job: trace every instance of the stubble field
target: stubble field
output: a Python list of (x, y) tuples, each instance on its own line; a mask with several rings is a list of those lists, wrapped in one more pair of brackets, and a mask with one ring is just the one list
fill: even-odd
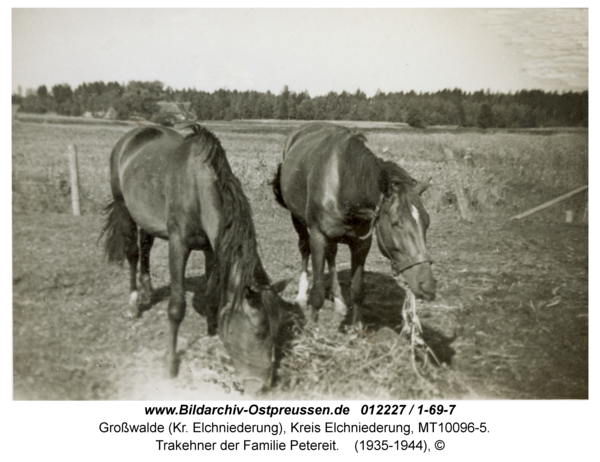
[[(407, 342), (400, 335), (403, 292), (391, 277), (388, 263), (373, 245), (367, 263), (365, 325), (340, 334), (338, 327), (344, 320), (327, 300), (317, 328), (298, 332), (280, 366), (276, 386), (262, 397), (269, 399), (369, 398), (374, 399), (446, 398), (491, 399), (579, 399), (588, 397), (588, 226), (582, 219), (587, 198), (584, 193), (521, 221), (509, 221), (508, 217), (588, 183), (588, 131), (494, 133), (443, 131), (411, 131), (387, 123), (362, 126), (373, 153), (399, 163), (418, 179), (434, 178), (423, 199), (431, 217), (428, 243), (438, 284), (438, 296), (435, 301), (416, 306), (430, 342), (447, 364), (429, 369), (427, 379), (418, 378), (412, 370)], [(155, 291), (152, 307), (135, 320), (125, 317), (128, 287), (126, 269), (107, 265), (97, 240), (103, 223), (102, 207), (109, 202), (108, 158), (115, 141), (134, 126), (22, 122), (13, 123), (12, 175), (13, 179), (13, 370), (15, 399), (69, 400), (122, 399), (244, 399), (220, 340), (206, 336), (206, 320), (191, 308), (201, 302), (205, 284), (202, 254), (192, 254), (186, 275), (188, 310), (179, 333), (180, 376), (173, 380), (165, 377), (163, 358), (166, 349), (168, 276), (166, 242), (156, 242), (150, 263)], [(285, 136), (298, 122), (226, 122), (205, 124), (219, 137), (251, 203), (263, 262), (272, 280), (292, 279), (282, 296), (294, 299), (301, 267), (295, 235), (288, 212), (276, 204), (268, 184), (281, 157)], [(442, 148), (451, 148), (459, 162), (463, 184), (475, 216), (474, 223), (461, 222)], [(82, 217), (71, 216), (67, 152), (69, 143), (78, 146)], [(349, 290), (349, 252), (342, 246), (337, 256), (343, 290)], [(564, 223), (565, 210), (575, 211), (575, 223)]]

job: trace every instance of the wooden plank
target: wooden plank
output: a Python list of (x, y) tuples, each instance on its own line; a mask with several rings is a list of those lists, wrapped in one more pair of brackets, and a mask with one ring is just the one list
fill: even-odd
[(445, 147), (444, 152), (451, 170), (451, 175), (453, 180), (455, 192), (461, 216), (464, 220), (471, 222), (472, 220), (472, 215), (469, 207), (469, 203), (464, 193), (461, 181), (460, 173), (460, 169), (454, 157), (453, 152)]
[(68, 145), (68, 152), (70, 171), (71, 183), (71, 187), (72, 205), (73, 215), (77, 216), (81, 215), (80, 211), (79, 196), (78, 172), (77, 149), (75, 145)]
[(570, 197), (583, 191), (587, 189), (589, 185), (585, 185), (578, 188), (568, 193), (554, 199), (534, 208), (514, 216), (509, 219), (512, 220), (520, 219), (533, 214), (565, 200)]

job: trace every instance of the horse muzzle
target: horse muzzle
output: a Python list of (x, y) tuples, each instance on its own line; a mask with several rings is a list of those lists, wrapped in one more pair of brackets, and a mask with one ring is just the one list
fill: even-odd
[(245, 393), (253, 396), (258, 395), (264, 392), (270, 388), (270, 385), (268, 385), (259, 379), (253, 378), (246, 378), (242, 380), (243, 389)]
[(416, 293), (416, 296), (427, 301), (433, 301), (436, 296), (436, 287), (437, 283), (435, 279), (432, 277), (425, 281), (419, 283), (419, 289)]
[[(405, 257), (398, 261), (396, 260), (392, 261), (392, 270), (395, 277), (401, 274), (406, 281), (417, 298), (431, 301), (435, 299), (436, 293), (436, 287), (437, 283), (431, 271), (431, 264), (433, 261), (427, 253)], [(430, 263), (428, 266), (424, 263)]]
[(252, 358), (230, 355), (235, 370), (235, 374), (243, 386), (245, 393), (252, 395), (256, 395), (266, 391), (273, 386), (275, 372), (274, 369), (274, 347), (268, 361), (263, 357), (256, 357)]
[(240, 367), (235, 367), (236, 363), (234, 360), (234, 366), (236, 370), (236, 375), (241, 383), (246, 394), (253, 395), (261, 394), (271, 388), (273, 384), (273, 369), (272, 367), (262, 370), (251, 369)]

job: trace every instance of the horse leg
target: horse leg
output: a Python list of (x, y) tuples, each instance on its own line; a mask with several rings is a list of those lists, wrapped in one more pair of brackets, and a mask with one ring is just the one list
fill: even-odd
[(325, 248), (327, 244), (327, 239), (316, 226), (310, 231), (310, 246), (312, 259), (313, 275), (313, 284), (309, 294), (308, 300), (311, 310), (311, 320), (316, 323), (318, 320), (318, 313), (324, 302), (325, 298), (325, 290), (323, 278)]
[(335, 260), (337, 253), (337, 243), (333, 242), (329, 242), (326, 247), (325, 252), (325, 256), (328, 266), (329, 272), (331, 276), (331, 282), (330, 293), (333, 299), (334, 304), (334, 308), (338, 313), (345, 314), (346, 310), (346, 306), (343, 299), (337, 273)]
[(205, 262), (205, 275), (207, 279), (206, 300), (206, 308), (205, 312), (207, 317), (208, 335), (213, 336), (217, 334), (218, 330), (218, 297), (214, 290), (216, 283), (215, 276), (213, 276), (213, 271), (215, 263), (215, 257), (212, 250), (204, 250)]
[(292, 220), (299, 237), (298, 245), (302, 261), (302, 270), (299, 285), (299, 289), (295, 302), (304, 307), (306, 307), (308, 286), (308, 263), (311, 251), (310, 250), (310, 238), (307, 227), (300, 222), (297, 218), (292, 215)]
[(191, 251), (188, 247), (184, 246), (178, 232), (169, 235), (169, 265), (171, 281), (171, 292), (168, 307), (168, 314), (170, 330), (168, 339), (169, 343), (168, 345), (167, 360), (169, 371), (171, 377), (176, 377), (178, 373), (179, 361), (176, 350), (178, 329), (185, 315), (185, 292), (184, 283), (185, 267)]
[(125, 237), (125, 253), (129, 266), (129, 283), (130, 287), (129, 306), (127, 310), (127, 315), (132, 318), (137, 318), (140, 314), (137, 299), (138, 301), (137, 282), (137, 266), (140, 254), (137, 239), (137, 226), (131, 217), (128, 217), (128, 223), (124, 224), (123, 229)]
[(144, 230), (140, 228), (140, 245), (141, 249), (140, 266), (140, 286), (141, 284), (140, 294), (138, 300), (138, 305), (141, 307), (150, 305), (152, 298), (152, 288), (150, 272), (150, 253), (154, 240), (154, 236), (153, 236)]
[(364, 299), (364, 287), (363, 283), (364, 271), (364, 267), (370, 248), (372, 240), (370, 238), (363, 240), (355, 240), (350, 244), (351, 258), (351, 273), (352, 277), (351, 286), (351, 295), (353, 307), (353, 324), (356, 324), (362, 320), (362, 303)]

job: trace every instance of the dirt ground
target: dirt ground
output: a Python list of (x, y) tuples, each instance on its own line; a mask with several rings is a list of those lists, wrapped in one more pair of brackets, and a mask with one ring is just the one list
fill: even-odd
[[(125, 317), (128, 287), (126, 269), (107, 265), (97, 240), (103, 219), (99, 214), (76, 217), (65, 214), (13, 214), (13, 342), (14, 400), (176, 399), (247, 399), (239, 393), (226, 355), (217, 337), (206, 337), (206, 320), (192, 309), (204, 284), (202, 254), (192, 256), (187, 270), (188, 310), (180, 331), (179, 344), (182, 360), (179, 378), (172, 380), (165, 377), (163, 359), (166, 348), (168, 285), (166, 243), (158, 242), (153, 250), (151, 263), (155, 293), (152, 307), (135, 321)], [(588, 226), (583, 224), (549, 223), (534, 218), (517, 221), (479, 218), (475, 224), (462, 223), (452, 213), (434, 214), (428, 237), (429, 250), (435, 259), (434, 273), (438, 280), (438, 297), (434, 302), (417, 304), (422, 323), (453, 339), (450, 370), (465, 384), (462, 392), (442, 394), (442, 398), (499, 399), (586, 399), (588, 395)], [(298, 284), (299, 262), (293, 231), (284, 211), (261, 215), (255, 208), (255, 219), (263, 261), (272, 279), (293, 278), (283, 297), (293, 299)], [(366, 306), (377, 307), (376, 301), (390, 291), (389, 266), (374, 247), (367, 261)], [(284, 380), (265, 398), (303, 398), (289, 391), (289, 383)], [(348, 253), (339, 251), (342, 284), (347, 286)], [(320, 323), (331, 323), (331, 303), (327, 301)], [(409, 397), (400, 392), (390, 397), (400, 399)], [(386, 327), (379, 323), (374, 330)]]

